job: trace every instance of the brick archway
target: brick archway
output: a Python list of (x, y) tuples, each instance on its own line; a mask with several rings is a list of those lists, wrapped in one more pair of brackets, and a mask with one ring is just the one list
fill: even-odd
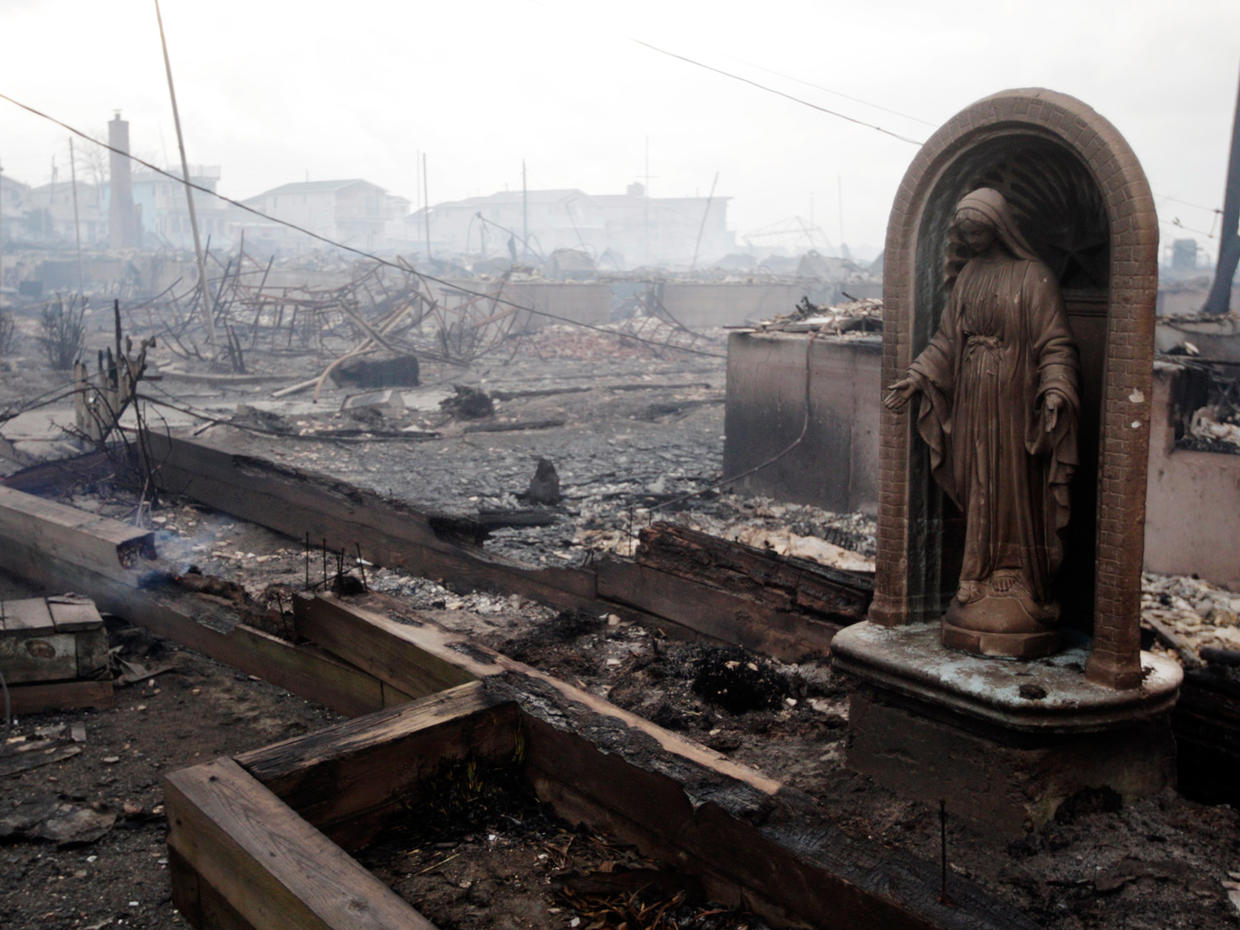
[[(932, 333), (942, 306), (940, 237), (957, 199), (1000, 163), (1017, 164), (1016, 173), (1040, 163), (1057, 165), (1054, 178), (1079, 176), (1064, 185), (1077, 190), (1076, 204), (1095, 203), (1105, 242), (1091, 247), (1097, 266), (1069, 284), (1065, 297), (1093, 395), (1088, 426), (1095, 440), (1074, 506), (1084, 505), (1085, 539), (1077, 541), (1075, 561), (1088, 602), (1083, 608), (1092, 631), (1092, 649), (1085, 673), (1090, 680), (1120, 689), (1140, 685), (1139, 613), (1157, 273), (1158, 225), (1149, 186), (1133, 152), (1113, 125), (1077, 99), (1045, 89), (1003, 91), (969, 106), (938, 130), (916, 155), (898, 190), (888, 223), (884, 284), (883, 384), (899, 378)], [(914, 440), (913, 417), (884, 410), (880, 424), (880, 482), (876, 587), (870, 620), (890, 626), (937, 619), (944, 604), (944, 525), (949, 521), (929, 477), (924, 452)]]

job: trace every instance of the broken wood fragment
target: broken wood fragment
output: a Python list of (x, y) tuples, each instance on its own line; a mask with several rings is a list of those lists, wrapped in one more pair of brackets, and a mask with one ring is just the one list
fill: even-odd
[(471, 424), (464, 427), (462, 432), (469, 433), (492, 432), (508, 432), (557, 428), (565, 425), (567, 419), (561, 418), (551, 418), (541, 420), (517, 421)]

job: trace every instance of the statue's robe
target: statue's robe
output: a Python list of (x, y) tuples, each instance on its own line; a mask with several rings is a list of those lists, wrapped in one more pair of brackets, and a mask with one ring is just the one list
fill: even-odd
[[(1077, 441), (1079, 364), (1059, 289), (1050, 268), (1038, 261), (1003, 256), (968, 261), (956, 279), (935, 335), (909, 369), (922, 395), (917, 426), (929, 448), (932, 472), (938, 484), (964, 513), (966, 533), (960, 582), (986, 582), (996, 570), (1017, 570), (1037, 605), (1051, 604), (1050, 582), (1064, 556), (1060, 533), (1069, 518), (1069, 483), (1077, 465)], [(1043, 397), (1052, 389), (1063, 397), (1056, 427), (1047, 433)]]

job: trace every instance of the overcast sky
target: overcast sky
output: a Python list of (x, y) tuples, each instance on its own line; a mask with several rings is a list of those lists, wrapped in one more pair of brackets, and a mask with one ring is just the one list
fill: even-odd
[[(718, 172), (718, 195), (730, 197), (729, 225), (743, 235), (795, 217), (813, 218), (832, 242), (881, 248), (892, 196), (917, 147), (644, 48), (637, 38), (918, 140), (972, 101), (1004, 88), (1042, 86), (1077, 96), (1117, 125), (1142, 161), (1158, 203), (1164, 241), (1192, 234), (1214, 253), (1212, 208), (1220, 207), (1240, 68), (1240, 0), (1051, 0), (962, 4), (912, 0), (835, 3), (818, 0), (586, 3), (563, 0), (477, 0), (469, 2), (162, 0), (189, 161), (222, 167), (221, 192), (242, 199), (291, 180), (361, 177), (418, 202), (417, 152), (426, 152), (431, 203), (520, 187), (523, 158), (530, 188), (575, 187), (590, 193), (617, 193), (648, 172), (654, 196), (706, 195)], [(130, 121), (132, 150), (160, 164), (176, 164), (177, 149), (152, 0), (0, 0), (0, 91), (99, 137), (116, 108)], [(6, 175), (35, 185), (49, 181), (52, 157), (67, 178), (67, 133), (0, 100), (0, 160)]]

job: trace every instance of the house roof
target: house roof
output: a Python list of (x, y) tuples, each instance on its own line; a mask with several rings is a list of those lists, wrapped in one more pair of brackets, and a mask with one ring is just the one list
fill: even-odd
[(365, 185), (381, 192), (386, 190), (364, 179), (348, 179), (296, 182), (285, 184), (261, 193), (250, 199), (274, 195), (327, 193), (340, 190), (355, 185)]
[[(502, 204), (520, 204), (524, 194), (520, 191), (504, 191), (485, 196), (479, 196), (434, 205), (433, 210), (451, 207), (464, 208), (474, 208)], [(530, 204), (547, 203), (557, 203), (571, 199), (594, 200), (591, 196), (578, 189), (551, 189), (549, 190), (529, 190), (524, 195), (524, 199)]]

